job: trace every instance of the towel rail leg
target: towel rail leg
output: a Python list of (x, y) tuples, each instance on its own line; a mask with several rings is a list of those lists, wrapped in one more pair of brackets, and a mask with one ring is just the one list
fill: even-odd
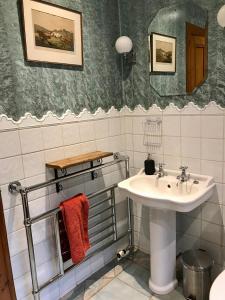
[(114, 241), (118, 240), (117, 239), (117, 228), (116, 213), (116, 209), (115, 196), (115, 192), (114, 188), (112, 189), (111, 190), (111, 196), (112, 212), (113, 212), (112, 219), (113, 223), (114, 235)]
[(30, 260), (30, 266), (32, 281), (33, 292), (34, 298), (36, 300), (40, 300), (40, 296), (38, 283), (36, 266), (33, 239), (30, 217), (30, 214), (28, 200), (28, 195), (27, 191), (23, 189), (23, 190), (20, 191), (22, 199), (23, 210), (24, 216), (24, 222), (26, 233), (28, 247), (28, 251)]
[[(129, 248), (132, 249), (133, 249), (133, 232), (132, 227), (133, 229), (132, 222), (132, 200), (128, 197), (127, 196), (127, 201), (128, 217), (128, 224), (129, 240)], [(129, 178), (130, 174), (129, 169), (129, 157), (127, 157), (125, 161), (126, 178)]]
[(59, 227), (59, 217), (57, 212), (54, 217), (54, 226), (56, 241), (56, 246), (58, 258), (59, 271), (59, 275), (63, 276), (64, 274), (64, 267), (62, 255), (61, 248), (60, 238)]

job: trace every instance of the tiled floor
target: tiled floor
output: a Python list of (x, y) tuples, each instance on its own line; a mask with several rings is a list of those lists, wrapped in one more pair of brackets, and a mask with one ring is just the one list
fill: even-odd
[(123, 300), (127, 299), (132, 300), (184, 300), (181, 287), (179, 287), (174, 291), (168, 295), (162, 296), (155, 295), (151, 293), (148, 286), (149, 274), (149, 265), (148, 256), (139, 252), (132, 260), (127, 261), (120, 265), (114, 265), (108, 266), (108, 271), (107, 269), (103, 270), (87, 281), (79, 289), (72, 293), (68, 296), (63, 298), (63, 300)]

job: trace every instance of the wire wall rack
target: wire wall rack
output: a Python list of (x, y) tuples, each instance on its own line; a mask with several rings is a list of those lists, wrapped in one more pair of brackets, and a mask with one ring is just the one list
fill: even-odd
[[(24, 219), (24, 224), (26, 232), (28, 250), (32, 283), (32, 292), (35, 300), (40, 300), (40, 292), (45, 288), (62, 277), (69, 271), (81, 264), (66, 266), (63, 260), (60, 241), (59, 222), (59, 215), (60, 209), (58, 208), (53, 209), (34, 217), (31, 217), (30, 212), (28, 195), (32, 192), (52, 185), (61, 184), (67, 180), (93, 172), (108, 167), (121, 163), (125, 163), (125, 170), (126, 178), (129, 178), (129, 157), (116, 153), (115, 153), (112, 160), (79, 172), (71, 173), (62, 177), (53, 179), (31, 186), (25, 187), (18, 181), (10, 183), (8, 187), (10, 193), (18, 193), (21, 195)], [(90, 213), (89, 219), (95, 219), (99, 213), (104, 217), (104, 213), (109, 212), (107, 216), (88, 229), (93, 231), (90, 236), (92, 247), (96, 248), (94, 251), (87, 255), (84, 261), (99, 252), (109, 247), (125, 237), (128, 237), (129, 243), (128, 248), (133, 249), (132, 218), (132, 213), (131, 200), (127, 197), (128, 225), (128, 229), (122, 234), (118, 235), (116, 216), (115, 191), (117, 184), (115, 184), (88, 195), (87, 195), (90, 200), (90, 212), (95, 208), (108, 201), (109, 205), (105, 208), (95, 214)], [(32, 226), (40, 221), (53, 218), (55, 242), (57, 254), (58, 273), (43, 284), (39, 284), (33, 238)], [(100, 224), (109, 219), (109, 224), (99, 230), (93, 227)], [(99, 195), (103, 195), (103, 199), (92, 204), (91, 205), (91, 200)], [(101, 231), (102, 234), (100, 238), (94, 239)], [(103, 241), (107, 241), (103, 245)]]
[(162, 119), (160, 118), (152, 118), (144, 121), (144, 132), (143, 145), (147, 147), (148, 148), (148, 152), (152, 152), (153, 153), (157, 148), (161, 147), (162, 141)]

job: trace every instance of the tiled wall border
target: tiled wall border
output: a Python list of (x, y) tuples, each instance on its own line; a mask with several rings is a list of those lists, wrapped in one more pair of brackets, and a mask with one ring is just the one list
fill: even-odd
[(10, 130), (14, 130), (18, 128), (26, 128), (40, 126), (55, 125), (65, 123), (85, 121), (94, 120), (103, 118), (114, 117), (128, 116), (130, 115), (135, 116), (154, 115), (158, 115), (163, 113), (165, 115), (171, 115), (179, 113), (183, 115), (201, 114), (210, 115), (216, 115), (225, 113), (225, 109), (219, 105), (213, 100), (206, 105), (202, 108), (192, 102), (190, 102), (185, 106), (181, 109), (172, 103), (171, 103), (164, 109), (162, 109), (154, 103), (147, 111), (142, 105), (137, 105), (133, 111), (129, 107), (125, 106), (119, 111), (113, 105), (106, 113), (102, 108), (98, 108), (96, 112), (92, 113), (85, 108), (81, 113), (77, 115), (72, 112), (68, 109), (62, 116), (58, 116), (50, 111), (46, 113), (43, 117), (39, 119), (35, 116), (28, 112), (17, 121), (15, 121), (11, 118), (4, 114), (0, 115), (0, 131)]

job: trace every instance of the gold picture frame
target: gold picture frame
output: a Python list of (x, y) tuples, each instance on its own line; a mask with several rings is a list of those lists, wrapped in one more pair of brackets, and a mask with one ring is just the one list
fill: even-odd
[(83, 67), (83, 48), (82, 25), (82, 13), (77, 11), (66, 8), (39, 0), (21, 0), (22, 5), (23, 27), (24, 48), (26, 62), (37, 62), (55, 64), (59, 64), (77, 66)]

